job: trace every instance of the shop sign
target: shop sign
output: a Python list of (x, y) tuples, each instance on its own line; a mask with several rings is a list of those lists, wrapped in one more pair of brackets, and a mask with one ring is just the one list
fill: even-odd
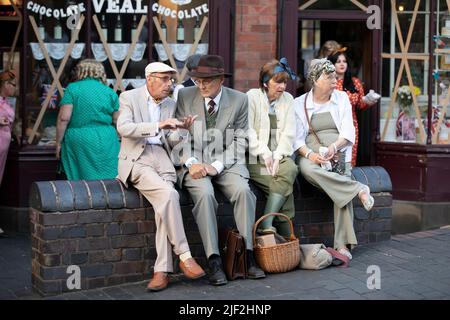
[[(92, 0), (95, 13), (101, 13), (106, 4), (106, 13), (139, 14), (146, 14), (148, 10), (148, 6), (144, 4), (145, 0)], [(43, 16), (53, 17), (58, 19), (68, 17), (72, 15), (78, 15), (86, 10), (82, 1), (76, 5), (71, 5), (65, 8), (50, 8), (32, 1), (27, 2), (27, 10)], [(209, 12), (207, 1), (205, 3), (197, 6), (195, 8), (175, 10), (156, 3), (152, 4), (152, 11), (157, 14), (176, 19), (188, 19), (198, 17)], [(182, 6), (191, 3), (192, 0), (171, 0), (172, 3)]]
[[(143, 4), (144, 0), (138, 0), (134, 1), (128, 0), (93, 0), (94, 10), (97, 13), (101, 12), (103, 8), (106, 4), (106, 13), (118, 13), (141, 14), (146, 14), (148, 9), (147, 5)], [(152, 4), (152, 10), (154, 13), (173, 18), (184, 19), (194, 18), (200, 16), (209, 12), (207, 1), (205, 3), (194, 8), (188, 9), (175, 10), (156, 3)], [(172, 3), (182, 6), (191, 3), (192, 0), (171, 0)]]
[(74, 15), (78, 15), (81, 13), (86, 11), (85, 7), (83, 2), (81, 2), (76, 5), (70, 5), (65, 8), (49, 8), (43, 5), (36, 3), (30, 0), (27, 4), (27, 10), (43, 16), (49, 17), (53, 17), (57, 19), (61, 18), (65, 18)]

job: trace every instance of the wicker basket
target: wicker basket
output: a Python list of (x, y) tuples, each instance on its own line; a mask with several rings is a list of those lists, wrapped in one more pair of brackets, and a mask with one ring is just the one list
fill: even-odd
[[(255, 258), (260, 268), (269, 273), (280, 273), (289, 271), (297, 267), (300, 262), (300, 250), (299, 239), (294, 236), (293, 225), (289, 217), (283, 214), (277, 213), (270, 213), (263, 216), (257, 220), (253, 228), (253, 242)], [(256, 244), (256, 231), (259, 223), (269, 216), (278, 216), (287, 219), (290, 224), (290, 238), (288, 242), (265, 247)]]

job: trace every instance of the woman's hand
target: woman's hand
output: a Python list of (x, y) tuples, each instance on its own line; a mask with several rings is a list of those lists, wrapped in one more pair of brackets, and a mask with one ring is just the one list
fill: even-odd
[(322, 164), (327, 162), (326, 158), (320, 156), (320, 154), (313, 152), (309, 155), (308, 159), (314, 163), (317, 164)]
[(335, 147), (335, 144), (330, 144), (328, 147), (328, 151), (325, 157), (323, 157), (326, 161), (330, 161), (333, 158), (337, 151)]
[(266, 168), (269, 174), (272, 175), (273, 165), (273, 160), (272, 156), (270, 156), (264, 159), (264, 160)]
[(56, 157), (59, 161), (60, 159), (61, 146), (60, 144), (56, 144), (56, 153), (55, 151)]
[(4, 126), (8, 126), (10, 124), (9, 120), (6, 116), (1, 118), (0, 119), (0, 125)]
[(271, 175), (274, 176), (277, 174), (279, 168), (280, 160), (276, 159), (273, 162), (272, 167), (272, 171)]

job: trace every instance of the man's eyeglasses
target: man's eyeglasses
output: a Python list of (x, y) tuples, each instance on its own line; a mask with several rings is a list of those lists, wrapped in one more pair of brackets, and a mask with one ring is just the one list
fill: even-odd
[(174, 83), (175, 81), (175, 79), (170, 76), (161, 76), (153, 75), (149, 75), (149, 77), (153, 77), (161, 79), (164, 82), (169, 82)]
[(201, 85), (207, 86), (211, 84), (214, 80), (219, 79), (217, 78), (207, 78), (205, 79), (192, 79), (192, 80), (196, 86), (203, 86)]

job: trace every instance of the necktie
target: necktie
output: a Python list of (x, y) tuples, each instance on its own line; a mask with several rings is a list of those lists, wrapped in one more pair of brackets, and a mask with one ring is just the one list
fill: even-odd
[(208, 103), (209, 107), (208, 109), (208, 113), (210, 116), (214, 113), (215, 109), (215, 105), (216, 105), (214, 101), (215, 100), (210, 100)]

